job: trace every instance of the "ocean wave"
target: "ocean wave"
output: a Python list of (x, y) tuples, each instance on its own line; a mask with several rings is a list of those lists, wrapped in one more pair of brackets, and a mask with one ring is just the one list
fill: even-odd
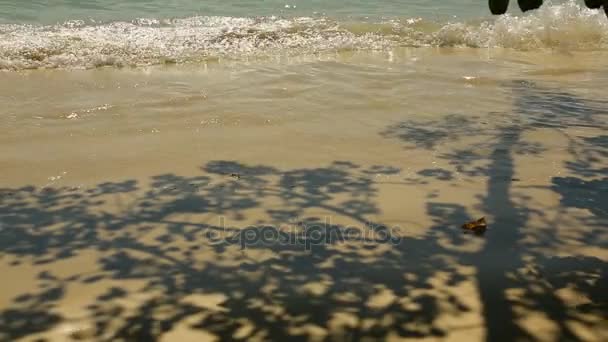
[(386, 50), (402, 47), (441, 47), (508, 48), (526, 50), (559, 48), (592, 50), (608, 48), (608, 21), (602, 12), (584, 8), (573, 0), (564, 4), (547, 6), (531, 14), (520, 16), (504, 16), (491, 20), (440, 23), (418, 18), (394, 19), (378, 22), (343, 21), (318, 17), (285, 18), (275, 17), (242, 18), (230, 17), (195, 17), (180, 19), (138, 19), (131, 22), (100, 23), (80, 21), (72, 21), (52, 26), (20, 25), (0, 25), (0, 69), (15, 70), (46, 68), (91, 68), (103, 66), (134, 66), (205, 61), (219, 58), (238, 59), (281, 54), (294, 55), (346, 50)]

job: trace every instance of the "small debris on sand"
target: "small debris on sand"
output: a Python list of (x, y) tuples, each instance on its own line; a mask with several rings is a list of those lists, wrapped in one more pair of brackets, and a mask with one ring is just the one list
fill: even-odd
[(479, 235), (481, 235), (486, 232), (487, 227), (487, 223), (485, 219), (485, 217), (480, 218), (480, 219), (463, 224), (463, 225), (460, 227), (466, 231), (469, 231)]
[(241, 178), (240, 174), (236, 173), (231, 173), (230, 176), (231, 177), (238, 180), (239, 179)]

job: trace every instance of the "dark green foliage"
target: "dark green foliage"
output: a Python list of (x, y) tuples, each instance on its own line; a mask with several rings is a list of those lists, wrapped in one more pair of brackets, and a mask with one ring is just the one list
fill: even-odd
[(489, 5), (491, 13), (495, 15), (498, 15), (506, 13), (509, 4), (509, 0), (489, 0)]
[(520, 9), (524, 12), (531, 10), (538, 9), (543, 4), (543, 0), (518, 0), (518, 2)]
[(601, 7), (605, 2), (604, 0), (585, 0), (585, 5), (589, 8), (593, 9), (597, 9)]

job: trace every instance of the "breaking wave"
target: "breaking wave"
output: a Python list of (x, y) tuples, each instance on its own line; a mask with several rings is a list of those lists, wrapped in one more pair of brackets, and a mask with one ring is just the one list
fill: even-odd
[(139, 19), (127, 22), (100, 23), (80, 21), (72, 21), (52, 26), (20, 25), (0, 25), (0, 69), (15, 70), (46, 68), (91, 68), (103, 66), (133, 66), (204, 61), (221, 58), (238, 59), (282, 54), (294, 55), (346, 50), (386, 50), (402, 47), (441, 47), (508, 48), (524, 50), (562, 48), (582, 50), (608, 49), (608, 21), (603, 12), (584, 8), (574, 1), (559, 5), (546, 6), (531, 14), (520, 16), (505, 16), (495, 19), (460, 22), (435, 22), (419, 18), (397, 19), (374, 22), (343, 21), (318, 17), (283, 18), (275, 17), (242, 18), (228, 17), (195, 17), (180, 19)]

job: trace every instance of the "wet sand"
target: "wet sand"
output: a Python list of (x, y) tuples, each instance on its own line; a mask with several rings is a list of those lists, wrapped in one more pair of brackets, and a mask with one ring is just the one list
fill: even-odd
[[(608, 105), (603, 99), (608, 79), (603, 52), (522, 52), (470, 49), (402, 49), (389, 53), (345, 53), (265, 61), (131, 69), (102, 69), (83, 71), (37, 71), (0, 74), (0, 169), (0, 340), (183, 340), (200, 341), (233, 340), (466, 340), (607, 340), (608, 204)], [(461, 224), (485, 216), (489, 227), (483, 236), (463, 233)]]

